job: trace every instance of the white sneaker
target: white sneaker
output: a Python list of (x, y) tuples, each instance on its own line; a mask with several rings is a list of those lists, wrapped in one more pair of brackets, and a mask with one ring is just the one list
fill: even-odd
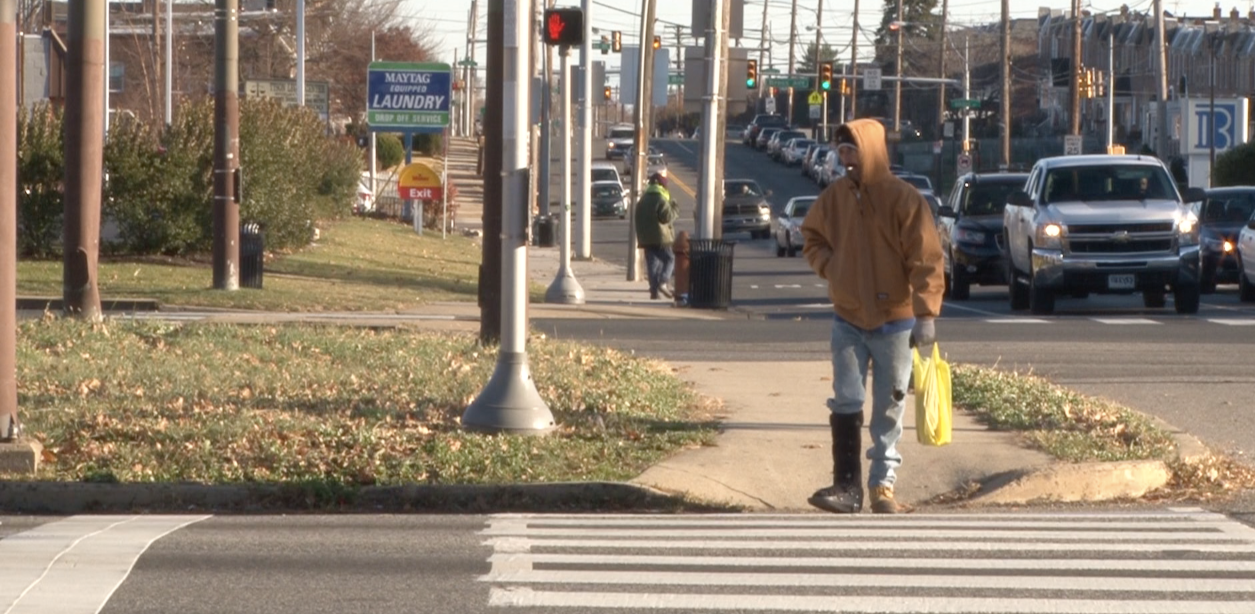
[(659, 292), (664, 296), (668, 298), (673, 298), (674, 295), (668, 284), (663, 283), (659, 287)]

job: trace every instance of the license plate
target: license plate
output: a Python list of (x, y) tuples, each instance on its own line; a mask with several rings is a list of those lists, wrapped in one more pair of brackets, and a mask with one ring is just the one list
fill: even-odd
[(1108, 276), (1108, 285), (1109, 289), (1118, 290), (1131, 290), (1135, 288), (1136, 284), (1136, 277), (1132, 274), (1116, 274)]

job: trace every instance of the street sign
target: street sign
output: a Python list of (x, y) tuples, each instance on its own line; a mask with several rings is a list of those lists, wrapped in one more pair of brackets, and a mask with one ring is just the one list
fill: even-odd
[(811, 104), (809, 107), (809, 118), (813, 120), (820, 119), (822, 109), (820, 105), (816, 104)]
[(943, 138), (953, 138), (955, 131), (955, 124), (951, 121), (946, 121), (943, 126)]
[(668, 85), (683, 85), (685, 80), (685, 75), (681, 73), (671, 73), (668, 77)]
[(1064, 155), (1069, 156), (1082, 155), (1082, 137), (1079, 135), (1066, 135), (1064, 139)]
[(957, 158), (957, 171), (959, 175), (965, 174), (971, 172), (972, 168), (972, 159), (969, 153), (964, 152), (959, 154)]
[(942, 141), (935, 141), (933, 144), (933, 154), (936, 155), (942, 153)]
[(776, 114), (776, 101), (774, 97), (769, 97), (765, 99), (765, 110), (767, 114)]
[[(264, 97), (278, 100), (286, 107), (296, 107), (298, 102), (296, 80), (245, 80), (243, 86), (243, 93), (245, 97)], [(317, 82), (305, 81), (305, 100), (306, 106), (316, 111), (324, 121), (329, 117), (329, 84), (325, 82)]]
[(468, 67), (475, 67), (479, 65), (475, 60), (468, 58), (459, 61), (457, 66)]
[(786, 88), (790, 87), (799, 88), (809, 87), (812, 83), (811, 78), (803, 77), (773, 76), (768, 76), (765, 83), (769, 87)]
[(368, 91), (367, 122), (372, 130), (395, 130), (440, 129), (449, 126), (452, 88), (450, 65), (442, 63), (371, 62), (368, 71)]
[(977, 99), (954, 99), (950, 101), (950, 107), (953, 109), (979, 109), (981, 106), (981, 101)]
[(808, 97), (808, 104), (813, 106), (817, 105), (821, 105), (823, 101), (823, 95), (818, 92), (812, 92)]
[(881, 68), (862, 68), (863, 82), (863, 89), (869, 91), (877, 91), (882, 89), (881, 84)]
[(402, 168), (398, 176), (397, 184), (400, 198), (404, 200), (441, 200), (443, 192), (443, 186), (439, 174), (425, 164), (418, 162), (414, 162)]

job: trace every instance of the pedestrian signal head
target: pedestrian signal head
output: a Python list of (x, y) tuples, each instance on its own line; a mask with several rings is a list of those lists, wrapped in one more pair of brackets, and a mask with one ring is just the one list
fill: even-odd
[(550, 45), (563, 46), (576, 46), (583, 43), (584, 29), (584, 16), (581, 8), (569, 7), (546, 9), (543, 16), (543, 26), (542, 30), (543, 42)]

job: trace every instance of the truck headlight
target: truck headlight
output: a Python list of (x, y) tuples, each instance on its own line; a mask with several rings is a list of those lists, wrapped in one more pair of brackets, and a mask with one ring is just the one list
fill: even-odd
[(1062, 249), (1062, 238), (1064, 234), (1064, 228), (1061, 224), (1055, 223), (1046, 223), (1038, 226), (1036, 232), (1035, 246), (1048, 249)]
[(759, 213), (761, 217), (769, 217), (771, 210), (769, 205), (765, 204), (759, 204)]
[(1178, 223), (1178, 239), (1180, 245), (1198, 245), (1200, 238), (1200, 227), (1197, 220), (1192, 213), (1181, 219)]

